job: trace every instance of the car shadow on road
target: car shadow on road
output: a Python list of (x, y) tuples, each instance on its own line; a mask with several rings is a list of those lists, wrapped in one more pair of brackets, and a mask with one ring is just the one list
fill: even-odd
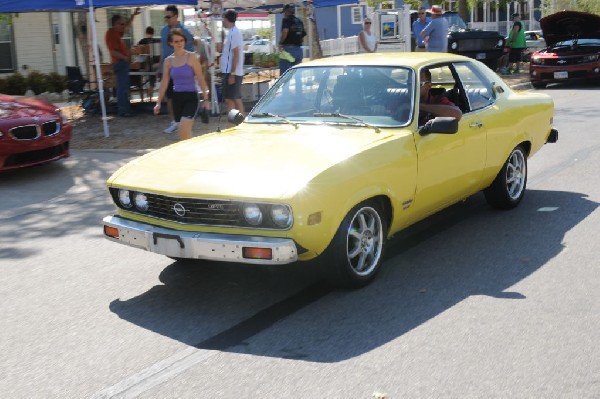
[[(4, 236), (0, 236), (0, 259), (15, 260), (31, 258), (42, 249), (32, 244), (38, 238), (50, 239), (75, 234), (82, 236), (96, 237), (103, 232), (98, 221), (115, 208), (106, 189), (106, 180), (117, 168), (136, 155), (128, 153), (107, 153), (74, 151), (70, 158), (42, 165), (3, 172), (0, 178), (0, 225), (11, 230)], [(93, 232), (89, 233), (83, 226), (95, 226)], [(85, 213), (76, 210), (85, 203)]]
[[(518, 283), (541, 268), (550, 266), (550, 262), (563, 251), (565, 235), (599, 206), (581, 193), (529, 190), (520, 206), (512, 211), (494, 211), (487, 206), (480, 193), (398, 234), (392, 241), (383, 270), (372, 284), (360, 290), (350, 291), (325, 288), (299, 266), (294, 265), (282, 270), (266, 272), (244, 266), (208, 264), (202, 267), (176, 262), (164, 269), (160, 276), (163, 283), (131, 299), (113, 301), (109, 308), (122, 319), (154, 332), (198, 348), (263, 356), (319, 362), (338, 362), (364, 354), (396, 339), (445, 312), (462, 301), (475, 296), (485, 296), (504, 301), (527, 300), (528, 293), (519, 289)], [(294, 292), (290, 281), (306, 278), (306, 288)]]

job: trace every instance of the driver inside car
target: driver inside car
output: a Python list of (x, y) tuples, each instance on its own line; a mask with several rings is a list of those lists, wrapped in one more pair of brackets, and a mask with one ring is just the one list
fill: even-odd
[(429, 120), (435, 117), (454, 117), (459, 121), (462, 117), (462, 112), (459, 107), (449, 100), (445, 93), (444, 89), (440, 94), (436, 89), (432, 89), (432, 77), (431, 73), (427, 68), (420, 71), (420, 93), (419, 116), (419, 125), (423, 125)]

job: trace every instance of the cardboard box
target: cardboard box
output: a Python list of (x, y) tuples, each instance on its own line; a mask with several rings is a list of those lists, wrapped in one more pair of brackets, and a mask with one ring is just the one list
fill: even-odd
[(259, 100), (266, 92), (270, 86), (270, 81), (260, 81), (262, 82), (246, 83), (242, 84), (241, 90), (242, 102), (254, 102)]

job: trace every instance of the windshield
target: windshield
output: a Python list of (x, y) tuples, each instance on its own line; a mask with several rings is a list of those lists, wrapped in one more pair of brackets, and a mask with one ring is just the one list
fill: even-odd
[(414, 75), (413, 70), (403, 67), (361, 66), (328, 66), (326, 67), (300, 67), (291, 69), (279, 79), (254, 108), (245, 121), (252, 123), (292, 123), (296, 124), (321, 123), (385, 127), (395, 127), (409, 124), (413, 111), (414, 85)]
[(458, 14), (454, 13), (446, 13), (442, 16), (447, 19), (449, 27), (449, 31), (451, 32), (462, 31), (467, 30), (467, 26), (463, 20)]

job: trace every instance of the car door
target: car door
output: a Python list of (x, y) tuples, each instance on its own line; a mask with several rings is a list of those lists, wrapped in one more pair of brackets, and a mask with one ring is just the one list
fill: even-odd
[(432, 67), (432, 87), (443, 87), (451, 101), (461, 108), (463, 115), (458, 124), (458, 132), (454, 134), (415, 134), (415, 140), (418, 157), (418, 179), (414, 205), (421, 214), (430, 214), (475, 192), (479, 186), (486, 160), (486, 129), (484, 123), (486, 110), (494, 101), (485, 98), (485, 93), (491, 93), (491, 89), (478, 73), (472, 61), (448, 65)]

